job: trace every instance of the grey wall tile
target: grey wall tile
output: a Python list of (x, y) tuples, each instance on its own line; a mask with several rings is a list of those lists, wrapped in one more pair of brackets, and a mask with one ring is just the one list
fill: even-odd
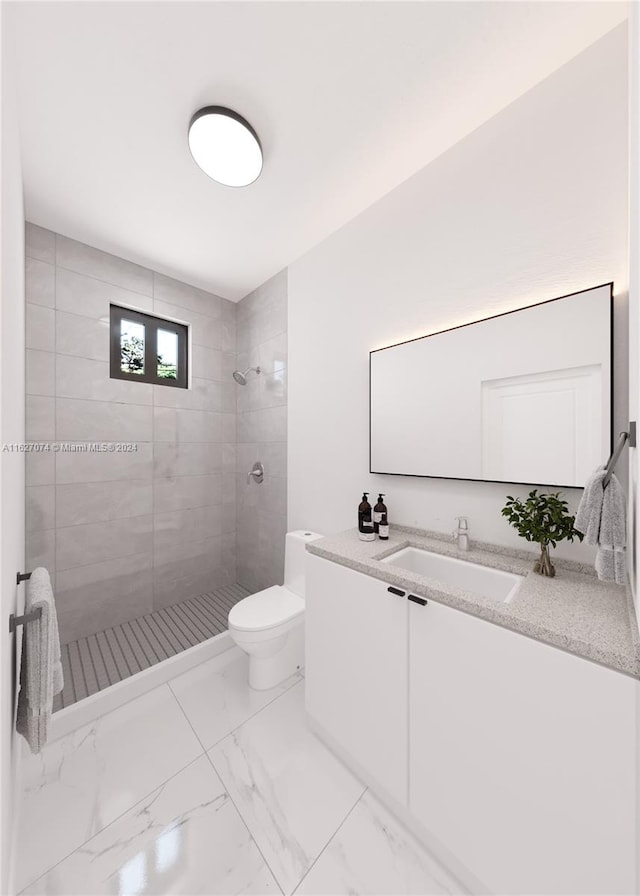
[(154, 441), (171, 442), (177, 441), (178, 435), (178, 413), (175, 408), (161, 407), (154, 406), (153, 411), (153, 435)]
[(227, 443), (236, 442), (237, 436), (237, 419), (236, 414), (225, 413), (221, 415), (222, 421), (222, 432), (221, 437), (223, 442)]
[(220, 347), (224, 352), (236, 353), (237, 333), (237, 322), (236, 307), (235, 303), (228, 302), (223, 300), (221, 323), (221, 333), (222, 335)]
[(269, 475), (286, 479), (287, 475), (287, 442), (265, 442), (258, 445), (258, 454), (264, 465)]
[(198, 378), (217, 381), (223, 381), (223, 354), (221, 351), (207, 348), (201, 345), (193, 345), (191, 356), (191, 367), (193, 376)]
[(225, 520), (225, 507), (221, 504), (203, 507), (193, 508), (185, 510), (164, 512), (154, 514), (154, 550), (161, 556), (165, 548), (179, 544), (187, 544), (194, 543), (218, 536), (229, 530)]
[(261, 307), (255, 316), (256, 318), (256, 325), (252, 332), (255, 333), (255, 338), (258, 343), (263, 343), (287, 331), (287, 308), (286, 303), (275, 303), (267, 307)]
[(26, 395), (54, 396), (55, 392), (55, 356), (53, 352), (42, 351), (27, 349), (26, 354)]
[(71, 270), (129, 290), (149, 296), (153, 296), (152, 272), (145, 268), (57, 234), (56, 239), (56, 266)]
[(51, 231), (29, 222), (25, 223), (25, 253), (28, 258), (38, 259), (53, 264), (55, 261), (55, 234)]
[(153, 386), (153, 402), (156, 407), (178, 408), (192, 410), (205, 410), (235, 412), (235, 402), (236, 396), (233, 382), (224, 383), (198, 378), (192, 378), (189, 388), (183, 389), (158, 386)]
[(27, 486), (26, 491), (26, 528), (28, 532), (44, 529), (55, 529), (55, 490), (53, 485), (41, 485), (39, 486)]
[[(56, 484), (96, 482), (137, 479), (152, 479), (152, 444), (139, 442), (136, 451), (129, 452), (81, 451), (59, 451), (56, 455)], [(89, 445), (78, 441), (78, 445)]]
[(222, 349), (225, 341), (222, 315), (212, 317), (194, 312), (179, 306), (154, 299), (154, 314), (161, 317), (189, 325), (192, 344), (207, 347), (211, 349)]
[(235, 530), (227, 532), (223, 532), (221, 539), (221, 565), (220, 569), (225, 580), (223, 584), (228, 584), (237, 582), (237, 577), (236, 573), (237, 561), (236, 553), (237, 551)]
[(278, 373), (287, 367), (288, 361), (288, 336), (286, 332), (282, 332), (272, 338), (262, 342), (258, 347), (258, 362), (261, 366), (265, 375), (270, 375)]
[(287, 404), (287, 372), (284, 368), (276, 374), (268, 375), (261, 374), (248, 381), (246, 386), (239, 388), (237, 398), (237, 408), (238, 414), (258, 409), (279, 406)]
[(236, 470), (240, 475), (245, 475), (252, 467), (254, 462), (259, 461), (265, 462), (261, 456), (259, 442), (254, 442), (238, 443), (236, 453), (237, 457)]
[(225, 415), (217, 412), (199, 411), (154, 407), (154, 441), (201, 442), (216, 442), (231, 441), (225, 435)]
[[(236, 562), (238, 582), (253, 592), (284, 581), (284, 534), (286, 530), (286, 503), (287, 375), (288, 357), (287, 332), (287, 271), (282, 271), (239, 302), (237, 309), (237, 364), (240, 369), (259, 364), (264, 372), (237, 393), (237, 539)], [(246, 486), (246, 471), (257, 458), (265, 465), (265, 479), (262, 486)]]
[(51, 573), (55, 572), (55, 553), (56, 529), (44, 529), (27, 532), (26, 537), (26, 563), (28, 571), (33, 571), (36, 567), (43, 566)]
[(158, 609), (220, 587), (222, 583), (222, 576), (220, 570), (222, 541), (220, 536), (186, 546), (184, 550), (172, 560), (168, 560), (161, 555), (157, 555), (154, 560), (154, 608)]
[(25, 268), (25, 296), (28, 303), (39, 305), (51, 308), (55, 307), (55, 269), (53, 265), (37, 259), (27, 257)]
[(184, 283), (154, 272), (153, 278), (154, 286), (154, 300), (181, 307), (197, 313), (216, 318), (221, 317), (223, 299), (215, 295)]
[(160, 513), (176, 510), (180, 510), (222, 503), (222, 474), (211, 474), (203, 476), (180, 476), (154, 479), (154, 513)]
[(59, 398), (56, 401), (56, 438), (60, 440), (130, 442), (151, 442), (153, 435), (153, 407), (91, 400)]
[(222, 471), (222, 443), (191, 443), (159, 442), (154, 444), (154, 477), (169, 477), (191, 475), (205, 475)]
[(56, 571), (92, 564), (151, 551), (153, 539), (153, 525), (151, 516), (139, 516), (124, 519), (58, 528), (56, 534)]
[(278, 517), (285, 517), (287, 510), (287, 486), (286, 479), (278, 477), (265, 475), (263, 483), (264, 488), (261, 494), (261, 499), (260, 509), (268, 513), (272, 513)]
[(235, 443), (223, 443), (221, 446), (221, 468), (223, 473), (235, 474), (236, 470), (237, 459), (236, 456), (236, 447)]
[(92, 318), (101, 319), (108, 323), (110, 303), (149, 313), (153, 308), (152, 298), (79, 273), (61, 268), (56, 268), (56, 306), (58, 310)]
[(59, 527), (67, 527), (90, 523), (152, 514), (153, 498), (153, 488), (151, 479), (128, 479), (119, 481), (66, 484), (56, 486), (56, 522)]
[(248, 412), (238, 415), (238, 442), (282, 442), (287, 440), (287, 406), (281, 406)]
[(103, 361), (109, 361), (110, 339), (110, 329), (109, 320), (105, 318), (92, 318), (76, 314), (69, 313), (58, 310), (56, 314), (55, 329), (55, 348), (57, 353)]
[(52, 451), (44, 452), (30, 452), (25, 455), (26, 467), (26, 486), (32, 486), (53, 484), (55, 481), (55, 453)]
[(233, 377), (233, 373), (237, 368), (236, 353), (222, 352), (222, 373), (221, 371), (222, 382), (226, 384), (233, 384), (237, 386), (234, 382)]
[(27, 303), (26, 308), (26, 348), (48, 351), (55, 351), (55, 313), (53, 309), (44, 306)]
[(26, 439), (32, 441), (52, 441), (55, 437), (55, 400), (51, 397), (36, 396), (26, 395)]
[(158, 567), (187, 561), (201, 562), (203, 569), (217, 569), (220, 564), (220, 536), (214, 536), (207, 538), (202, 538), (196, 541), (174, 542), (170, 544), (154, 546), (154, 565)]
[(125, 622), (150, 612), (153, 608), (153, 598), (152, 554), (151, 551), (123, 558), (62, 571), (57, 574), (56, 591), (56, 600), (61, 641), (65, 643)]
[(57, 396), (62, 397), (127, 403), (139, 405), (152, 405), (153, 389), (151, 384), (109, 378), (109, 363), (65, 355), (57, 354), (56, 359), (56, 382)]

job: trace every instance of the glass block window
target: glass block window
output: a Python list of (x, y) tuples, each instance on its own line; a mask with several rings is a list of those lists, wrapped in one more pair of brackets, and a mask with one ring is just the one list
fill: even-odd
[(110, 377), (182, 388), (188, 388), (188, 326), (111, 304), (110, 313), (111, 336), (110, 353)]

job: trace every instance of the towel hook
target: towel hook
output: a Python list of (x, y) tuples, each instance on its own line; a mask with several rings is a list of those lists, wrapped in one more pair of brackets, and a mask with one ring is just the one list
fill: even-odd
[[(15, 614), (10, 614), (9, 621), (9, 629), (10, 633), (14, 633), (18, 627), (40, 618), (42, 614), (42, 607), (38, 607), (29, 613), (17, 617)], [(16, 580), (17, 584), (30, 579), (32, 574), (31, 572), (27, 573), (22, 573), (18, 572), (16, 575)]]

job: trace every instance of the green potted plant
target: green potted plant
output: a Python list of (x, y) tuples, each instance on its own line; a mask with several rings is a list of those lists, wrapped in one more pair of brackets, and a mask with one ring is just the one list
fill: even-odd
[(567, 502), (560, 499), (560, 492), (548, 494), (539, 494), (535, 488), (525, 501), (507, 495), (507, 502), (501, 513), (526, 541), (540, 544), (541, 554), (534, 566), (535, 573), (547, 576), (555, 576), (555, 569), (549, 556), (549, 545), (555, 548), (558, 542), (567, 539), (572, 542), (576, 537), (582, 542), (584, 535), (574, 528), (575, 517), (569, 514)]

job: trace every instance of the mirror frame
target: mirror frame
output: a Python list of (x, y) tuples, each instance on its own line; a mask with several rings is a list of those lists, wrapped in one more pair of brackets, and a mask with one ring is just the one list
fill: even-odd
[(369, 352), (369, 474), (399, 476), (413, 478), (506, 484), (561, 489), (583, 489), (585, 486), (550, 484), (535, 482), (459, 477), (414, 473), (400, 473), (372, 469), (372, 372), (371, 368), (372, 356), (377, 353), (453, 331), (525, 311), (537, 307), (568, 299), (580, 294), (605, 287), (609, 287), (609, 295), (610, 395), (609, 418), (609, 457), (613, 449), (614, 426), (614, 281), (608, 281), (603, 283), (509, 311), (503, 312), (431, 333), (394, 343)]

